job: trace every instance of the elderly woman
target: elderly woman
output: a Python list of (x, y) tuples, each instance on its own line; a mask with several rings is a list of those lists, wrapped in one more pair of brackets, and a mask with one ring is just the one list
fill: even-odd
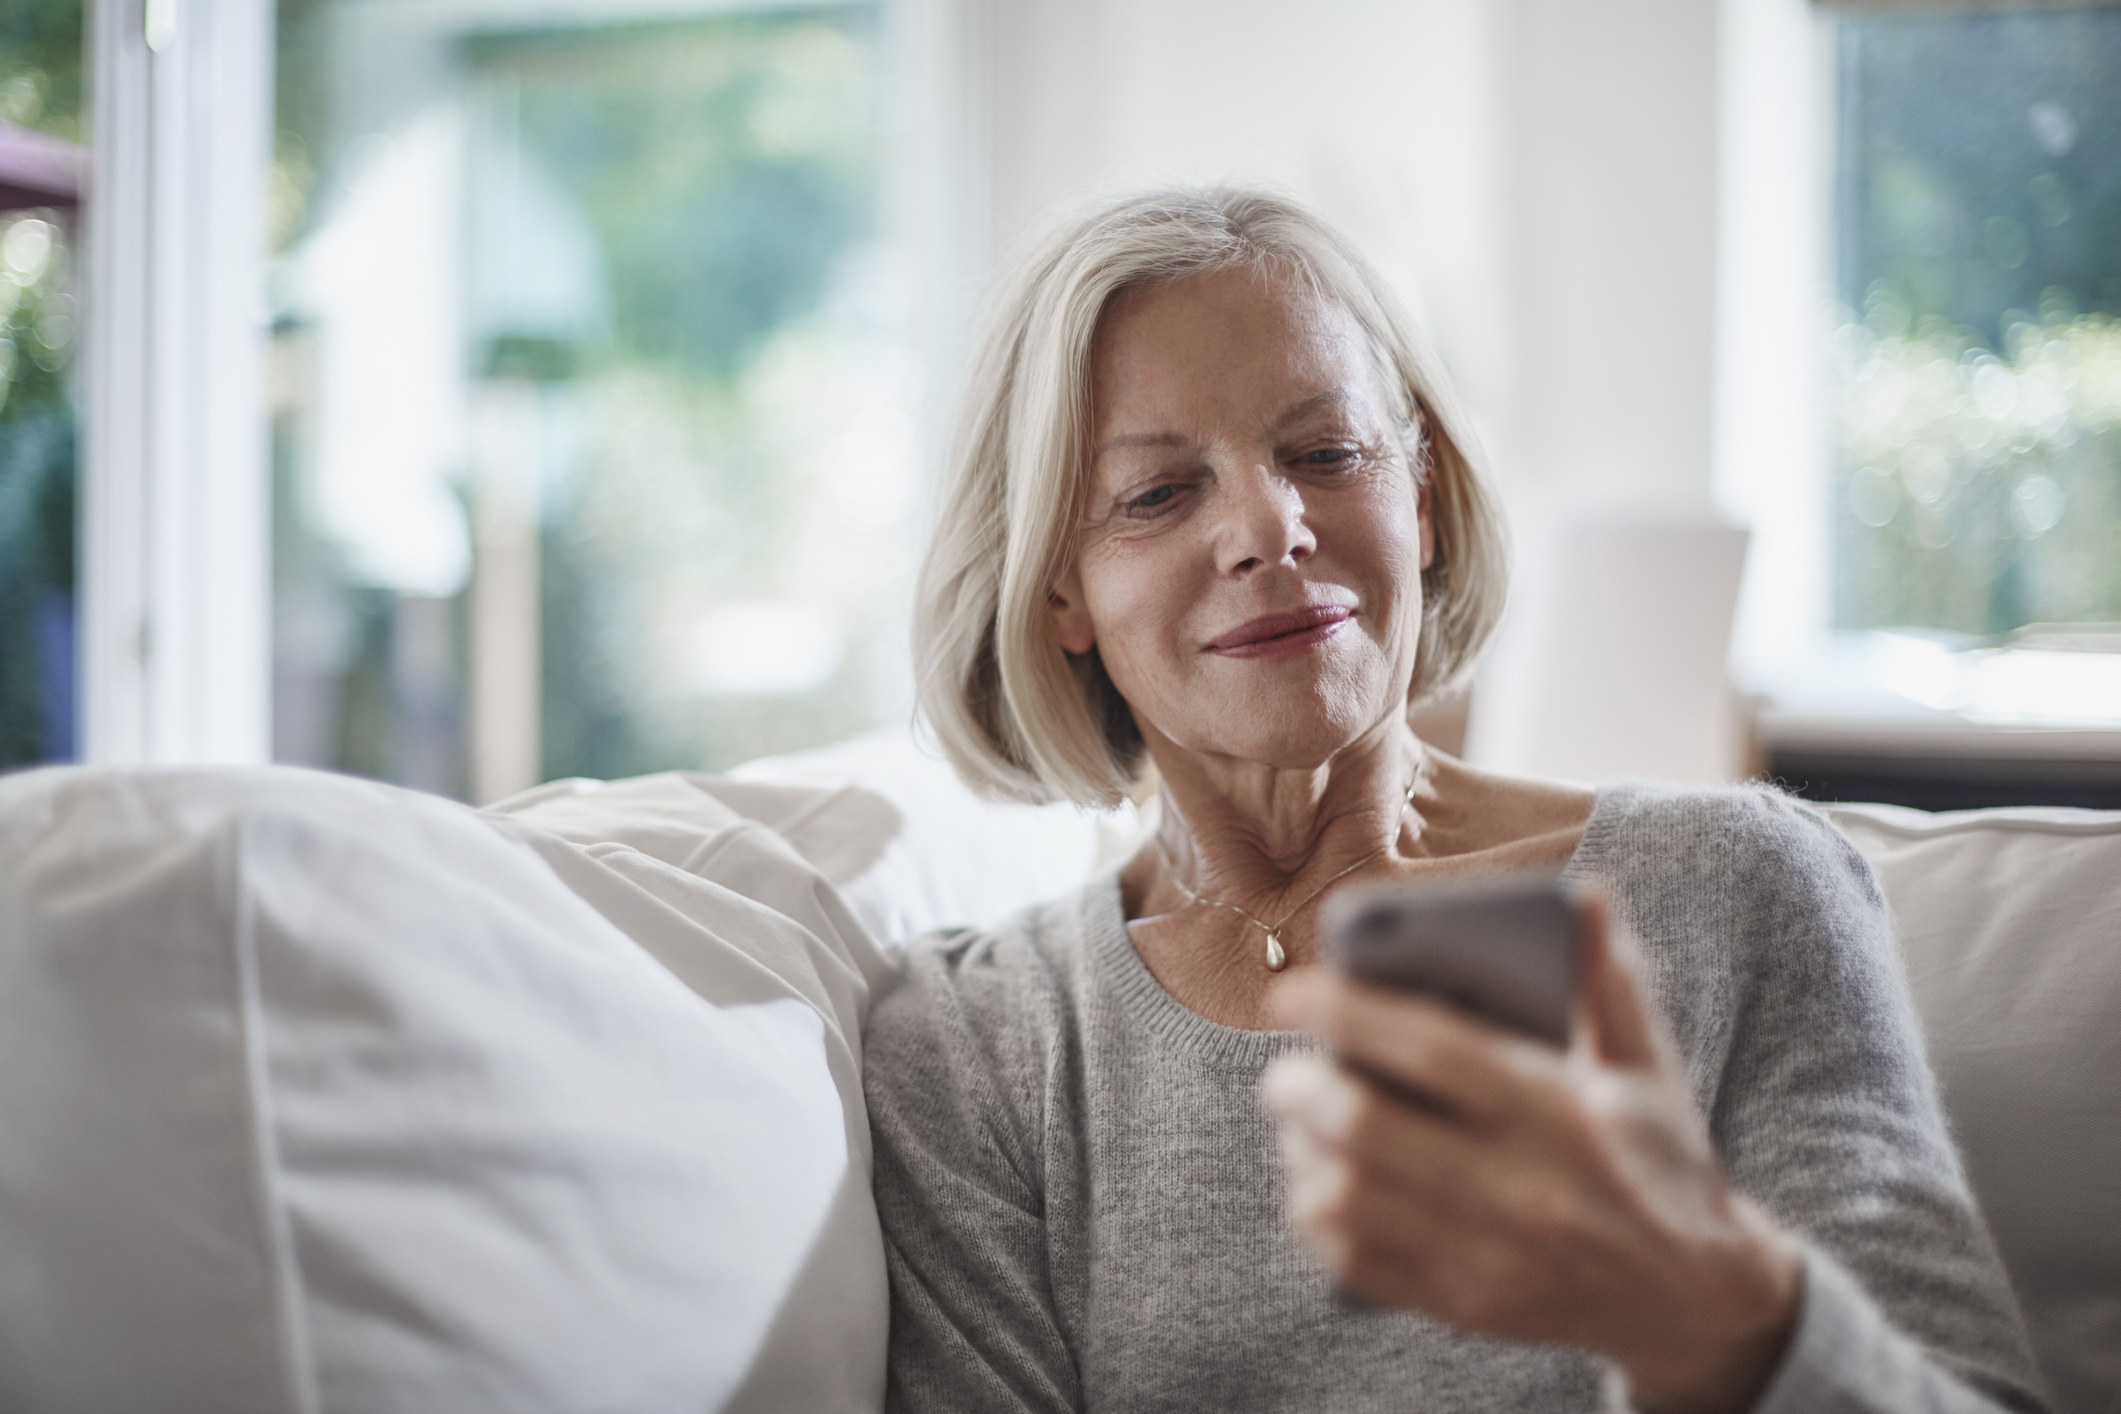
[[(1383, 282), (1345, 241), (1292, 202), (1245, 190), (1179, 190), (1111, 203), (1048, 238), (1000, 294), (922, 587), (917, 642), (926, 715), (963, 776), (992, 795), (1104, 805), (1157, 789), (1156, 832), (1124, 865), (995, 931), (930, 939), (875, 1011), (866, 1050), (878, 1190), (893, 1283), (890, 1403), (906, 1410), (1937, 1410), (2040, 1407), (2019, 1317), (1948, 1140), (1878, 889), (1857, 853), (1817, 816), (1769, 791), (1580, 787), (1483, 773), (1420, 742), (1407, 711), (1464, 676), (1504, 598), (1503, 537), (1461, 412)], [(1417, 996), (1365, 990), (1318, 967), (1320, 904), (1356, 880), (1432, 880), (1531, 865), (1598, 888), (1613, 908), (1587, 903), (1575, 1037), (1566, 1054)]]

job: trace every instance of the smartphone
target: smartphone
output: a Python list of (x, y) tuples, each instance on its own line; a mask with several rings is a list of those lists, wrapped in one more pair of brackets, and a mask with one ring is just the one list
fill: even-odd
[(1435, 995), (1485, 1020), (1563, 1047), (1568, 1044), (1578, 970), (1578, 915), (1570, 893), (1554, 872), (1534, 871), (1430, 883), (1400, 881), (1351, 887), (1330, 898), (1323, 922), (1328, 961), (1346, 975), (1374, 985), (1415, 990)]

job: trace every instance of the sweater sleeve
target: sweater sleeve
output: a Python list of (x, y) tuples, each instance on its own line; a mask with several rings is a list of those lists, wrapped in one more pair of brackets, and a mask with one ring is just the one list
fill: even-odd
[(1740, 795), (1722, 829), (1737, 835), (1728, 855), (1734, 903), (1729, 1049), (1711, 1115), (1712, 1129), (1735, 1181), (1804, 1241), (1808, 1250), (1799, 1327), (1758, 1409), (1760, 1414), (1954, 1414), (2044, 1408), (2022, 1321), (1995, 1249), (1973, 1201), (1947, 1129), (1883, 895), (1866, 861), (1827, 821), (1785, 798)]
[(899, 984), (873, 1009), (866, 1046), (865, 1085), (875, 1145), (874, 1187), (884, 1236), (891, 1293), (888, 1411), (1066, 1412), (1080, 1407), (1077, 1368), (1057, 1314), (1048, 1269), (1044, 1204), (1038, 1164), (1036, 1057), (1038, 1027), (993, 1031), (990, 1012), (1038, 1008), (1035, 966), (1024, 956), (998, 956), (996, 939), (967, 936), (913, 949)]

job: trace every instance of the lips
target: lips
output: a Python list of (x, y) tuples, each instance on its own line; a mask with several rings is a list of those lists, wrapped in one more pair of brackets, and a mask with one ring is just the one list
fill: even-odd
[(1206, 644), (1203, 651), (1238, 657), (1264, 656), (1285, 651), (1301, 652), (1326, 641), (1354, 616), (1354, 609), (1343, 605), (1313, 605), (1300, 610), (1261, 616), (1223, 634)]

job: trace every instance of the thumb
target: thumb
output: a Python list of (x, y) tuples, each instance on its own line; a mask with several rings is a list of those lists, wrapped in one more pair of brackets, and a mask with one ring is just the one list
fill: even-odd
[(1576, 903), (1579, 929), (1579, 1036), (1595, 1058), (1610, 1065), (1641, 1069), (1655, 1066), (1660, 1058), (1660, 1037), (1642, 994), (1636, 957), (1624, 936), (1613, 925), (1603, 893), (1593, 890), (1579, 892)]

